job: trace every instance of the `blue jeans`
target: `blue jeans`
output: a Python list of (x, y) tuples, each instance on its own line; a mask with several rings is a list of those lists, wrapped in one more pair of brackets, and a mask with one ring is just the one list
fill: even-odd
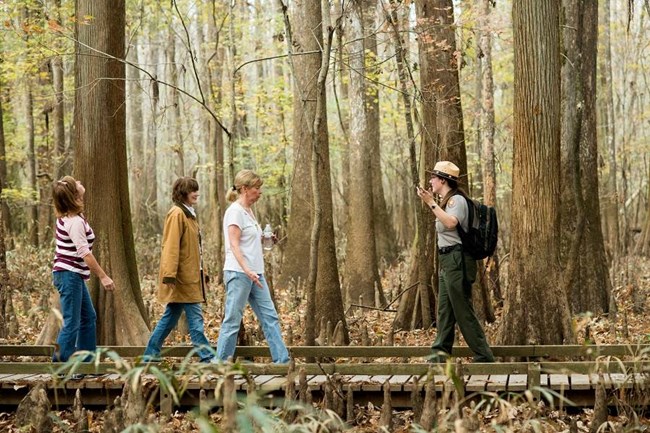
[(162, 317), (156, 326), (150, 337), (149, 341), (145, 350), (143, 359), (146, 361), (155, 361), (160, 359), (160, 354), (164, 341), (176, 325), (183, 311), (185, 311), (188, 324), (190, 337), (199, 357), (202, 362), (208, 362), (214, 357), (213, 353), (210, 349), (210, 344), (204, 333), (204, 324), (201, 307), (201, 303), (168, 303)]
[(81, 275), (70, 271), (55, 271), (53, 275), (53, 282), (60, 296), (61, 312), (63, 316), (63, 324), (57, 339), (58, 350), (54, 353), (52, 358), (53, 362), (66, 362), (74, 352), (79, 350), (96, 351), (96, 314), (86, 285)]
[(224, 280), (226, 284), (226, 292), (225, 315), (220, 331), (217, 344), (217, 357), (222, 360), (226, 360), (234, 355), (236, 347), (238, 333), (246, 304), (249, 303), (261, 324), (263, 332), (268, 343), (273, 363), (289, 363), (289, 354), (282, 337), (278, 316), (270, 294), (269, 288), (263, 275), (259, 273), (259, 280), (263, 287), (258, 287), (245, 273), (233, 271), (224, 271)]

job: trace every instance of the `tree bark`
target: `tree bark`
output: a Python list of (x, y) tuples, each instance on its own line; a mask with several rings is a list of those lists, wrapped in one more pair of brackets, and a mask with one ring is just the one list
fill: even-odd
[[(148, 67), (155, 79), (143, 81), (143, 89), (152, 96), (143, 99), (143, 116), (145, 123), (142, 128), (145, 135), (143, 142), (143, 159), (144, 169), (142, 187), (143, 200), (141, 202), (140, 215), (142, 235), (147, 238), (157, 235), (162, 232), (161, 219), (159, 215), (158, 185), (159, 181), (158, 170), (158, 157), (159, 129), (158, 108), (161, 88), (156, 80), (159, 75), (158, 64), (158, 48), (157, 39), (153, 36), (149, 36), (150, 45), (143, 55), (150, 67)], [(174, 64), (174, 58), (168, 60), (171, 68)]]
[[(482, 57), (481, 92), (481, 109), (480, 113), (481, 147), (482, 156), (481, 160), (483, 187), (483, 199), (485, 204), (491, 206), (497, 206), (496, 195), (497, 190), (496, 181), (495, 156), (494, 142), (495, 128), (494, 95), (494, 85), (492, 63), (492, 29), (490, 23), (490, 8), (491, 0), (481, 0), (481, 33), (479, 39), (479, 46)], [(499, 257), (498, 252), (486, 263), (485, 278), (488, 290), (497, 302), (503, 302), (503, 297), (501, 291), (499, 271)]]
[[(646, 215), (644, 224), (643, 225), (640, 237), (636, 246), (636, 253), (640, 255), (646, 256), (650, 256), (650, 199), (646, 199), (645, 215)], [(650, 180), (647, 183), (646, 197), (650, 198)], [(650, 179), (650, 165), (648, 165), (647, 179)]]
[(6, 307), (6, 303), (10, 288), (6, 257), (6, 248), (5, 237), (7, 224), (6, 226), (4, 207), (5, 209), (5, 201), (2, 197), (2, 193), (5, 187), (6, 176), (5, 141), (4, 130), (4, 126), (2, 102), (2, 81), (0, 78), (0, 206), (2, 210), (0, 213), (0, 338), (6, 338), (7, 334), (7, 325), (6, 321), (7, 317)]
[(369, 135), (367, 96), (365, 58), (364, 30), (363, 15), (370, 2), (364, 0), (354, 0), (350, 6), (346, 20), (346, 33), (350, 40), (348, 44), (350, 52), (348, 64), (350, 69), (349, 97), (351, 118), (350, 117), (349, 152), (350, 176), (348, 204), (349, 208), (346, 234), (347, 238), (344, 283), (346, 294), (345, 304), (362, 302), (363, 305), (375, 306), (376, 291), (381, 292), (381, 281), (379, 277), (376, 255), (368, 252), (376, 252), (376, 245), (374, 233), (374, 220), (372, 182), (371, 167), (371, 154), (373, 149)]
[(77, 37), (75, 73), (76, 105), (74, 122), (77, 147), (75, 166), (75, 174), (87, 187), (85, 206), (86, 214), (98, 237), (93, 252), (102, 266), (115, 281), (116, 290), (113, 294), (98, 290), (98, 282), (93, 278), (92, 295), (97, 311), (98, 343), (106, 345), (146, 345), (149, 332), (146, 320), (146, 312), (142, 299), (138, 276), (132, 231), (128, 187), (126, 155), (125, 100), (125, 66), (119, 59), (124, 59), (125, 33), (125, 0), (118, 0), (108, 3), (91, 0), (76, 0), (76, 33)]
[(561, 220), (562, 241), (561, 257), (566, 266), (563, 272), (563, 285), (569, 296), (571, 310), (575, 313), (589, 311), (597, 313), (608, 311), (610, 284), (601, 227), (598, 185), (598, 159), (596, 129), (596, 63), (597, 41), (597, 4), (591, 1), (573, 0), (564, 0), (564, 7), (566, 24), (563, 28), (563, 47), (567, 61), (562, 65), (563, 101), (562, 129)]
[(39, 220), (38, 215), (39, 189), (37, 181), (37, 156), (35, 148), (35, 129), (32, 86), (32, 82), (28, 78), (26, 82), (25, 99), (25, 115), (27, 127), (27, 135), (28, 143), (27, 150), (29, 185), (34, 193), (34, 204), (29, 206), (29, 237), (31, 245), (35, 247), (39, 247)]
[(610, 254), (613, 258), (612, 262), (616, 263), (617, 259), (621, 252), (621, 245), (619, 225), (619, 200), (616, 175), (618, 171), (616, 144), (616, 123), (614, 109), (612, 62), (610, 0), (603, 0), (602, 37), (602, 51), (600, 68), (601, 86), (601, 105), (602, 109), (601, 122), (604, 132), (608, 166), (606, 184), (606, 191), (604, 195), (604, 213), (607, 243)]
[[(54, 140), (56, 167), (55, 176), (57, 179), (71, 172), (72, 166), (72, 160), (66, 151), (65, 126), (64, 76), (63, 63), (63, 58), (59, 55), (55, 55), (51, 60), (52, 75), (53, 81), (53, 88), (55, 96), (55, 103), (53, 109), (53, 118)], [(60, 0), (55, 0), (54, 3), (56, 14), (55, 18), (59, 24), (61, 23)]]
[[(7, 170), (6, 151), (4, 127), (3, 108), (3, 90), (2, 86), (3, 82), (2, 77), (0, 77), (0, 194), (7, 185)], [(11, 223), (11, 216), (9, 208), (5, 200), (0, 198), (0, 211), (2, 214), (2, 223), (5, 230), (5, 234), (10, 231)]]
[[(319, 88), (314, 77), (318, 77), (322, 67), (322, 53), (292, 56), (291, 61), (294, 77), (294, 107), (293, 116), (294, 168), (291, 185), (291, 207), (287, 230), (288, 239), (283, 259), (282, 272), (278, 285), (300, 284), (303, 288), (308, 278), (311, 237), (307, 227), (314, 227), (314, 195), (311, 189), (314, 181), (305, 181), (311, 178), (312, 145), (317, 148), (319, 157), (317, 161), (321, 216), (318, 244), (314, 321), (317, 327), (325, 317), (333, 323), (341, 322), (346, 324), (339, 280), (334, 233), (330, 167), (329, 140), (327, 124), (325, 88)], [(319, 50), (323, 47), (322, 10), (319, 0), (292, 1), (290, 11), (291, 27), (287, 26), (287, 42), (290, 50), (296, 54)], [(348, 332), (345, 324), (345, 340), (348, 341)], [(316, 116), (321, 115), (321, 120), (315, 125)]]
[(365, 46), (367, 55), (365, 61), (367, 73), (371, 80), (366, 80), (367, 134), (369, 147), (371, 148), (370, 161), (371, 182), (374, 223), (374, 237), (376, 241), (376, 261), (379, 266), (392, 264), (397, 258), (396, 234), (387, 207), (383, 184), (384, 180), (381, 157), (382, 153), (381, 144), (379, 93), (379, 87), (374, 81), (380, 76), (379, 60), (377, 42), (377, 10), (376, 3), (370, 2), (365, 5), (364, 10)]
[[(143, 133), (145, 126), (143, 119), (142, 104), (142, 83), (140, 77), (140, 71), (130, 66), (126, 66), (127, 85), (126, 90), (126, 118), (127, 140), (130, 158), (130, 186), (133, 223), (136, 233), (146, 233), (143, 231), (144, 217), (143, 212), (145, 208), (142, 184), (146, 181), (146, 175), (144, 157), (144, 147), (145, 143)], [(135, 37), (128, 49), (127, 59), (134, 64), (139, 64), (139, 38)], [(145, 13), (141, 10), (141, 18)]]
[[(211, 205), (210, 222), (211, 232), (209, 238), (213, 241), (209, 244), (214, 246), (216, 261), (213, 275), (217, 277), (218, 283), (222, 283), (223, 253), (223, 243), (222, 222), (226, 207), (225, 195), (227, 188), (225, 182), (225, 153), (223, 131), (216, 121), (212, 121), (211, 150), (212, 158), (214, 165), (214, 172), (212, 181), (213, 189), (210, 199)], [(214, 47), (208, 51), (207, 62), (211, 105), (215, 111), (223, 105), (223, 65), (225, 61), (225, 49), (219, 46), (220, 38), (220, 32), (217, 26), (217, 0), (211, 0), (211, 16), (208, 22), (208, 32), (210, 40), (214, 42)]]
[(437, 112), (436, 119), (436, 130), (425, 129), (424, 134), (436, 134), (438, 138), (437, 145), (440, 159), (454, 162), (460, 169), (462, 176), (459, 184), (469, 191), (469, 184), (467, 174), (467, 163), (460, 89), (459, 81), (453, 4), (452, 0), (432, 0), (431, 5), (430, 18), (426, 21), (426, 25), (430, 26), (433, 46), (436, 47), (431, 54), (433, 65), (435, 69), (435, 79), (431, 86), (435, 99)]
[(573, 342), (575, 338), (572, 331), (567, 296), (558, 283), (560, 273), (559, 260), (559, 236), (557, 230), (560, 222), (556, 199), (560, 192), (559, 178), (560, 162), (560, 102), (559, 1), (514, 0), (513, 7), (514, 48), (514, 88), (512, 237), (511, 241), (510, 278), (511, 284), (506, 293), (502, 324), (499, 337), (500, 344), (512, 345), (523, 344), (560, 344)]
[[(416, 203), (416, 239), (412, 247), (412, 259), (408, 272), (408, 291), (402, 296), (394, 324), (394, 329), (406, 329), (429, 328), (435, 323), (436, 315), (433, 287), (437, 287), (437, 279), (435, 255), (436, 239), (433, 216), (431, 210), (418, 199)], [(422, 185), (426, 183), (425, 169), (432, 168), (439, 154), (438, 147), (436, 94), (434, 87), (437, 78), (434, 38), (432, 24), (435, 14), (435, 2), (431, 0), (419, 0), (415, 2), (416, 8), (418, 42), (420, 69), (421, 108), (420, 126), (421, 144), (419, 165), (416, 157), (415, 142), (411, 143), (410, 152), (411, 175), (413, 182)], [(412, 194), (415, 194), (415, 188), (411, 188)]]

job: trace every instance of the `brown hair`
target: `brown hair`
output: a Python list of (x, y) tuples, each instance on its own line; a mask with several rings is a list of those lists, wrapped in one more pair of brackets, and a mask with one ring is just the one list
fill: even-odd
[(238, 172), (235, 177), (234, 181), (234, 185), (228, 190), (226, 197), (227, 201), (234, 202), (238, 197), (241, 192), (241, 188), (245, 186), (249, 188), (258, 187), (262, 187), (263, 181), (260, 176), (253, 172), (252, 170), (245, 169)]
[(190, 177), (181, 177), (176, 180), (173, 185), (172, 190), (172, 200), (175, 204), (180, 205), (184, 203), (187, 199), (188, 194), (195, 192), (199, 190), (198, 182), (194, 178)]
[(65, 176), (62, 178), (54, 182), (52, 186), (52, 196), (55, 209), (55, 213), (58, 218), (70, 215), (76, 215), (83, 212), (83, 202), (79, 196), (76, 179), (71, 176)]
[(439, 176), (436, 176), (448, 183), (450, 190), (442, 199), (440, 206), (443, 210), (446, 208), (447, 203), (452, 196), (459, 194), (468, 199), (467, 193), (459, 186), (457, 181), (456, 181)]

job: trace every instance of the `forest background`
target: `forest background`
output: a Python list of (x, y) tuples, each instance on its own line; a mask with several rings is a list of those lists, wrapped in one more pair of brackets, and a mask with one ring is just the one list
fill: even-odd
[[(293, 2), (135, 1), (104, 5), (88, 0), (5, 1), (0, 4), (2, 27), (0, 75), (0, 178), (2, 212), (0, 336), (29, 343), (51, 343), (58, 325), (50, 278), (54, 218), (50, 194), (50, 182), (70, 172), (87, 186), (86, 214), (98, 234), (97, 255), (119, 287), (114, 296), (91, 284), (102, 344), (144, 344), (161, 308), (154, 302), (162, 222), (170, 204), (170, 185), (180, 175), (197, 177), (202, 195), (198, 209), (204, 233), (207, 270), (214, 277), (206, 313), (211, 340), (216, 338), (223, 301), (220, 274), (223, 247), (221, 225), (226, 193), (237, 170), (250, 167), (264, 178), (264, 195), (254, 210), (261, 225), (271, 223), (281, 241), (266, 258), (285, 332), (305, 326), (295, 343), (323, 343), (329, 332), (341, 342), (361, 341), (363, 323), (376, 341), (402, 330), (400, 342), (430, 344), (435, 320), (437, 282), (433, 216), (415, 197), (414, 183), (427, 184), (426, 170), (444, 158), (460, 165), (466, 191), (498, 209), (500, 228), (499, 252), (482, 269), (473, 293), (477, 314), (487, 325), (492, 344), (558, 344), (596, 339), (587, 329), (607, 317), (608, 342), (648, 339), (648, 324), (642, 317), (650, 272), (643, 257), (650, 254), (649, 25), (650, 5), (642, 0), (499, 1), (454, 2), (447, 0), (328, 2), (309, 0)], [(641, 321), (630, 337), (627, 305)], [(253, 343), (259, 331), (251, 329), (241, 342)]]

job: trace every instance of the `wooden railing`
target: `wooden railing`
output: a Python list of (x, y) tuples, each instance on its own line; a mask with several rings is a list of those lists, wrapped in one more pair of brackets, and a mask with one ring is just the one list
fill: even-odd
[[(560, 345), (492, 346), (493, 355), (498, 358), (527, 358), (531, 359), (548, 358), (583, 358), (594, 359), (600, 356), (625, 357), (635, 357), (644, 356), (650, 359), (650, 344), (638, 345)], [(424, 358), (431, 355), (431, 348), (427, 346), (292, 346), (288, 348), (293, 358), (317, 357), (322, 358)], [(0, 345), (0, 356), (52, 356), (55, 347), (51, 345)], [(241, 357), (271, 357), (267, 346), (238, 346), (235, 355)], [(102, 346), (101, 349), (111, 350), (123, 357), (137, 357), (142, 355), (145, 348), (141, 346)], [(193, 346), (172, 346), (163, 348), (162, 356), (175, 357), (186, 357), (190, 352)], [(472, 352), (468, 347), (456, 346), (452, 352), (452, 357), (472, 357)]]

